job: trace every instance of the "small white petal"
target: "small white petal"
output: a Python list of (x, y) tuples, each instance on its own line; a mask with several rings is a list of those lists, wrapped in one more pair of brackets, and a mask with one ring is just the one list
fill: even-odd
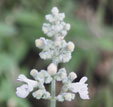
[(17, 80), (19, 81), (23, 81), (23, 82), (27, 80), (27, 77), (25, 75), (21, 74), (19, 75)]
[(88, 79), (88, 78), (84, 76), (85, 77), (82, 77), (80, 81), (81, 83), (85, 83)]
[(32, 69), (30, 73), (30, 75), (34, 77), (35, 79), (37, 77), (38, 73), (39, 72), (35, 69)]
[(26, 98), (30, 92), (29, 89), (28, 85), (24, 85), (26, 84), (23, 85), (19, 87), (18, 86), (16, 90), (16, 94), (18, 97), (25, 98)]
[(37, 81), (29, 79), (25, 76), (22, 74), (19, 75), (17, 80), (27, 83), (30, 91), (34, 90), (32, 89), (36, 87), (37, 87), (38, 83)]
[(75, 83), (71, 83), (69, 87), (69, 90), (75, 93), (79, 93), (81, 98), (84, 99), (89, 99), (88, 92), (88, 87), (87, 86), (89, 85), (84, 83), (87, 81), (87, 77), (83, 77), (80, 81)]
[(80, 93), (81, 100), (82, 99), (90, 99), (88, 94), (82, 94)]

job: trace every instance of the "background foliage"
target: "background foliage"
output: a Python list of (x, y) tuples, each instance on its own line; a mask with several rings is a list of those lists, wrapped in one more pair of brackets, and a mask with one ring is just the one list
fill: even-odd
[[(89, 79), (88, 81), (89, 85), (90, 96), (91, 100), (85, 101), (81, 100), (78, 96), (73, 102), (64, 102), (63, 104), (59, 103), (56, 105), (59, 107), (64, 107), (62, 106), (69, 107), (113, 107), (113, 101), (112, 103), (113, 95), (113, 70), (112, 66), (113, 56), (113, 1), (111, 0), (53, 0), (0, 0), (0, 107), (36, 107), (40, 106), (43, 107), (47, 107), (48, 101), (38, 101), (33, 99), (31, 95), (26, 99), (22, 99), (18, 98), (15, 94), (16, 88), (18, 84), (16, 80), (18, 74), (23, 73), (29, 76), (29, 71), (33, 68), (37, 68), (38, 70), (46, 68), (50, 61), (45, 61), (40, 59), (39, 55), (40, 50), (36, 48), (34, 43), (35, 39), (41, 36), (45, 36), (43, 33), (41, 28), (43, 23), (45, 20), (44, 16), (49, 13), (51, 8), (56, 5), (58, 6), (61, 12), (65, 12), (66, 16), (65, 21), (71, 24), (71, 29), (66, 38), (67, 41), (71, 40), (76, 44), (76, 48), (73, 54), (72, 60), (66, 64), (60, 64), (59, 68), (60, 67), (65, 66), (69, 72), (74, 71), (80, 76), (74, 81), (78, 81), (83, 75), (87, 75)], [(58, 90), (62, 85), (58, 84)]]

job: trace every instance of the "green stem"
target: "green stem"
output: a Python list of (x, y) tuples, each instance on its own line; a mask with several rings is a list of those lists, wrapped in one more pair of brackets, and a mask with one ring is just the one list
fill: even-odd
[(56, 107), (56, 101), (55, 97), (56, 93), (56, 82), (54, 78), (51, 84), (51, 95), (52, 97), (50, 103), (50, 107)]

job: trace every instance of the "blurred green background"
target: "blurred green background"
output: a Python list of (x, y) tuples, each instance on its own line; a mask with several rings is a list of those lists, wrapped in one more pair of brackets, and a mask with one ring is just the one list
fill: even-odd
[[(29, 73), (32, 68), (41, 69), (45, 69), (50, 62), (51, 61), (45, 61), (41, 59), (38, 54), (42, 50), (36, 49), (34, 41), (41, 36), (45, 36), (42, 31), (42, 25), (45, 20), (45, 15), (48, 14), (53, 6), (57, 6), (60, 10), (60, 12), (65, 12), (66, 16), (65, 21), (71, 24), (71, 29), (65, 39), (68, 41), (70, 40), (74, 42), (76, 46), (76, 48), (72, 55), (73, 56), (70, 62), (66, 64), (60, 64), (59, 68), (60, 67), (65, 66), (68, 72), (74, 71), (78, 74), (78, 78), (74, 81), (78, 81), (84, 75), (88, 76), (89, 92), (90, 96), (90, 100), (81, 100), (77, 95), (75, 100), (71, 102), (57, 103), (57, 107), (113, 107), (113, 62), (113, 4), (113, 0), (0, 0), (0, 107), (47, 107), (48, 101), (42, 100), (38, 101), (30, 96), (25, 99), (18, 98), (15, 94), (16, 88), (19, 84), (16, 80), (18, 75), (22, 73), (26, 75), (31, 78), (29, 75)], [(57, 84), (59, 89), (61, 86)]]

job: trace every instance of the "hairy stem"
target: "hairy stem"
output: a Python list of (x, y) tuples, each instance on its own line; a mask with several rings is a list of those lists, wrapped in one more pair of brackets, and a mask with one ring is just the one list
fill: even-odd
[(51, 84), (51, 95), (52, 97), (50, 103), (50, 107), (56, 107), (56, 101), (55, 97), (56, 93), (56, 82), (54, 78)]

